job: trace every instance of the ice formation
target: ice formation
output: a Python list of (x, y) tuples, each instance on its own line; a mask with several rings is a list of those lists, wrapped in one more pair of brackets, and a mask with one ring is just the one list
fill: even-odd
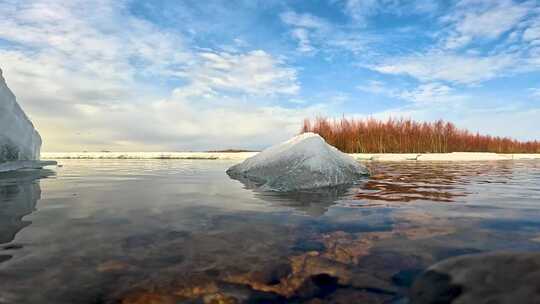
[(256, 185), (264, 190), (283, 191), (291, 191), (324, 187), (329, 187), (354, 183), (369, 173), (366, 168), (350, 156), (327, 144), (323, 138), (317, 134), (311, 133), (304, 133), (285, 142), (269, 148), (228, 169), (227, 173), (233, 178), (248, 184)]
[(41, 138), (31, 122), (18, 104), (14, 95), (8, 87), (2, 75), (2, 71), (0, 69), (0, 164), (15, 161), (28, 161), (39, 160), (41, 144)]

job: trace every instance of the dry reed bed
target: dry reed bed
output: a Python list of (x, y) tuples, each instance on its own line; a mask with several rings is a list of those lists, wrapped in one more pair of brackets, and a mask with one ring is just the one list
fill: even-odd
[(330, 144), (347, 153), (436, 153), (469, 152), (520, 153), (540, 153), (540, 141), (530, 141), (524, 142), (505, 137), (497, 137), (475, 133), (462, 129), (458, 129), (454, 124), (440, 120), (433, 122), (419, 122), (408, 119), (389, 119), (384, 121), (371, 118), (367, 119), (330, 119), (322, 117), (304, 120), (301, 131), (318, 133)]

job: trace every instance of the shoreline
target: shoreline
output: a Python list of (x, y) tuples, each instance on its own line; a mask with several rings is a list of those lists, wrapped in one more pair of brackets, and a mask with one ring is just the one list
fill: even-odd
[[(259, 152), (42, 152), (40, 158), (44, 160), (57, 159), (156, 159), (172, 159), (195, 160), (236, 160), (240, 161), (250, 157)], [(535, 159), (540, 160), (540, 154), (504, 154), (485, 152), (455, 152), (451, 153), (404, 153), (400, 154), (394, 153), (360, 153), (348, 154), (360, 161), (462, 161), (485, 161), (508, 160), (528, 160)]]

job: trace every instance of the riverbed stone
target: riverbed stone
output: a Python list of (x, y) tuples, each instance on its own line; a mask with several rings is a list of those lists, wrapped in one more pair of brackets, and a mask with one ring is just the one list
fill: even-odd
[(411, 304), (442, 304), (446, 303), (459, 304), (518, 304), (527, 304), (540, 303), (540, 253), (496, 252), (461, 256), (442, 261), (428, 268), (414, 283), (411, 292)]

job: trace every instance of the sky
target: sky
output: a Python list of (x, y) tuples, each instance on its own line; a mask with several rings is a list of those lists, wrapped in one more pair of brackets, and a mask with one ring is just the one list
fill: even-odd
[(0, 66), (9, 86), (44, 139), (43, 151), (197, 151), (233, 148), (260, 149), (298, 134), (302, 119), (316, 116), (362, 118), (409, 118), (426, 121), (444, 119), (475, 132), (528, 140), (540, 138), (540, 1), (484, 0), (435, 1), (429, 0), (329, 0), (325, 1), (245, 0), (182, 0), (69, 0), (0, 0)]

